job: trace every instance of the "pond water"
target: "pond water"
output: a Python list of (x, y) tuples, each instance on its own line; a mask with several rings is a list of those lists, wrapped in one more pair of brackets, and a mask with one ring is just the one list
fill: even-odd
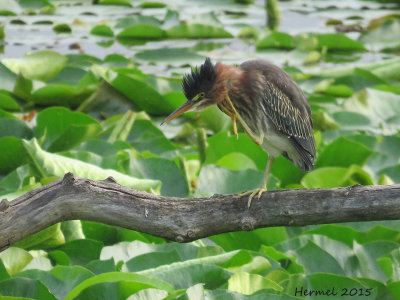
[[(309, 53), (296, 50), (270, 49), (257, 51), (254, 39), (239, 39), (235, 38), (246, 28), (252, 28), (261, 36), (265, 30), (266, 16), (263, 0), (256, 1), (254, 5), (246, 5), (236, 4), (229, 0), (217, 1), (165, 1), (165, 7), (153, 8), (141, 8), (133, 2), (133, 7), (113, 5), (91, 5), (91, 1), (50, 1), (56, 7), (52, 15), (40, 14), (26, 15), (27, 9), (9, 0), (0, 5), (0, 9), (10, 9), (16, 16), (0, 16), (0, 23), (5, 24), (5, 39), (1, 48), (0, 59), (6, 57), (20, 57), (37, 50), (50, 49), (62, 54), (83, 53), (102, 59), (111, 54), (120, 54), (129, 58), (139, 54), (139, 62), (145, 72), (167, 75), (182, 71), (181, 66), (203, 61), (203, 57), (176, 53), (164, 53), (160, 55), (156, 52), (152, 55), (151, 50), (164, 49), (184, 49), (192, 53), (209, 56), (215, 60), (236, 63), (255, 57), (271, 60), (277, 64), (282, 65), (288, 62), (295, 66), (301, 66)], [(343, 26), (354, 24), (364, 29), (373, 19), (390, 14), (400, 14), (400, 8), (392, 3), (382, 3), (367, 1), (297, 1), (279, 2), (282, 15), (280, 31), (294, 35), (305, 33), (335, 33), (335, 26), (325, 24), (328, 20), (335, 19)], [(162, 29), (168, 26), (163, 22), (168, 11), (176, 11), (180, 22), (196, 22), (220, 26), (233, 35), (234, 38), (215, 39), (211, 38), (198, 40), (192, 39), (176, 39), (144, 41), (134, 41), (135, 45), (122, 43), (120, 39), (113, 37), (99, 37), (89, 33), (95, 25), (106, 24), (117, 34), (125, 28), (124, 22), (129, 22), (129, 18), (147, 17), (144, 22), (151, 23), (150, 17), (155, 17), (154, 22), (158, 22)], [(342, 63), (344, 59), (351, 64), (356, 64), (377, 61), (394, 55), (374, 53), (341, 54), (327, 63), (311, 66), (310, 69), (330, 67), (332, 63)], [(69, 24), (72, 33), (56, 33), (53, 28), (56, 24)], [(348, 32), (348, 36), (354, 39), (359, 39), (360, 32)]]

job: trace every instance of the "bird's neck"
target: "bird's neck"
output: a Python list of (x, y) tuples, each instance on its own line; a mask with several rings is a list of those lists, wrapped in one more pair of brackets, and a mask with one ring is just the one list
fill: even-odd
[(211, 92), (213, 98), (217, 104), (225, 100), (228, 96), (229, 92), (232, 88), (237, 87), (241, 84), (241, 79), (244, 74), (244, 71), (237, 67), (223, 64), (218, 62), (215, 66), (215, 69), (217, 74), (217, 78), (213, 88)]

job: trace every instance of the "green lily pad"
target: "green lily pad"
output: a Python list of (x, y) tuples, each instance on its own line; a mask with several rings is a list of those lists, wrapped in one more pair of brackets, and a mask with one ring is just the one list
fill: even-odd
[(0, 157), (0, 174), (6, 174), (17, 168), (17, 167), (26, 163), (26, 153), (23, 147), (22, 143), (20, 139), (12, 136), (0, 137), (0, 147), (2, 150), (2, 154)]
[(58, 34), (63, 33), (72, 33), (72, 31), (71, 27), (67, 24), (63, 23), (65, 24), (58, 24), (54, 26), (53, 27), (53, 31)]
[(325, 167), (348, 167), (353, 164), (362, 166), (370, 156), (373, 152), (365, 146), (360, 143), (355, 142), (345, 138), (341, 137), (336, 140), (325, 147), (322, 153), (318, 156), (316, 164), (316, 168)]
[(125, 0), (100, 0), (99, 4), (104, 5), (116, 5), (132, 7), (132, 5), (129, 1)]
[(152, 1), (148, 1), (140, 3), (139, 7), (146, 9), (147, 8), (163, 8), (167, 6), (166, 4), (162, 2)]
[(166, 37), (165, 31), (161, 29), (157, 26), (145, 24), (136, 24), (138, 25), (133, 25), (126, 28), (121, 31), (117, 36), (118, 39), (125, 39), (144, 40), (148, 40), (161, 39)]
[(90, 32), (91, 34), (101, 36), (109, 37), (113, 37), (114, 36), (114, 32), (113, 31), (109, 26), (105, 25), (98, 25), (94, 27), (93, 27), (91, 31)]
[(6, 58), (1, 61), (6, 66), (12, 71), (17, 74), (21, 73), (25, 77), (29, 79), (33, 79), (38, 80), (47, 81), (57, 75), (61, 70), (64, 66), (67, 60), (66, 57), (56, 52), (48, 50), (43, 50), (25, 56), (21, 58)]
[(39, 177), (49, 176), (52, 175), (60, 177), (64, 176), (65, 173), (70, 172), (74, 173), (76, 176), (83, 177), (95, 180), (103, 180), (111, 175), (120, 184), (136, 189), (150, 191), (160, 191), (161, 185), (159, 181), (144, 179), (138, 179), (134, 177), (126, 175), (116, 171), (108, 169), (103, 169), (97, 166), (93, 165), (74, 159), (69, 158), (59, 155), (50, 153), (42, 150), (35, 139), (28, 141), (23, 141), (24, 146), (28, 154), (28, 159), (30, 164), (34, 169), (35, 174)]
[(67, 109), (59, 107), (51, 107), (40, 112), (37, 117), (37, 126), (35, 132), (36, 137), (45, 137), (44, 148), (50, 151), (56, 151), (67, 150), (81, 143), (89, 138), (94, 137), (101, 131), (102, 127), (97, 121), (85, 114), (77, 112), (72, 112)]
[[(224, 194), (240, 193), (249, 190), (255, 189), (259, 187), (262, 181), (263, 173), (255, 170), (249, 169), (234, 171), (213, 165), (206, 165), (201, 169), (197, 183), (196, 193), (201, 194), (213, 194), (217, 193)], [(269, 178), (267, 185), (268, 189), (275, 189), (278, 181), (272, 174)]]
[(349, 168), (335, 167), (322, 167), (315, 170), (311, 172), (306, 174), (301, 181), (302, 185), (307, 188), (324, 188), (343, 187), (352, 185), (356, 184), (369, 185), (373, 185), (373, 181), (371, 177), (367, 172), (363, 170), (358, 166), (353, 165)]
[(133, 290), (132, 293), (148, 288), (156, 288), (168, 291), (169, 292), (173, 290), (172, 286), (166, 282), (155, 278), (149, 278), (145, 276), (136, 274), (129, 273), (116, 272), (104, 273), (90, 278), (84, 281), (75, 287), (65, 298), (65, 300), (70, 300), (74, 299), (81, 293), (92, 286), (102, 284), (100, 283), (125, 282), (130, 285), (130, 289)]
[(174, 108), (168, 102), (164, 101), (163, 96), (155, 89), (148, 83), (144, 80), (137, 76), (130, 76), (119, 74), (110, 82), (112, 86), (122, 93), (131, 100), (142, 109), (151, 114), (159, 114), (164, 115), (170, 113)]
[(257, 49), (272, 48), (294, 48), (294, 40), (292, 36), (286, 33), (278, 32), (274, 31), (261, 38), (257, 43), (256, 45)]
[(354, 40), (350, 38), (343, 34), (337, 34), (339, 33), (335, 34), (318, 34), (314, 35), (318, 41), (318, 46), (321, 50), (324, 46), (325, 47), (329, 50), (327, 51), (333, 50), (331, 51), (338, 50), (345, 50), (364, 51), (366, 50), (365, 46), (360, 42)]
[[(161, 194), (167, 196), (179, 197), (183, 198), (188, 196), (188, 185), (182, 173), (178, 167), (177, 164), (172, 161), (166, 159), (158, 158), (145, 158), (141, 159), (131, 159), (130, 164), (130, 174), (138, 178), (142, 178), (158, 180), (162, 182)], [(164, 170), (168, 170), (168, 172), (164, 172)]]
[(250, 295), (254, 293), (259, 290), (266, 289), (272, 289), (277, 291), (281, 291), (284, 289), (280, 285), (271, 280), (257, 274), (251, 274), (243, 272), (234, 274), (229, 280), (228, 283), (228, 290), (235, 291), (246, 295)]
[(172, 27), (166, 30), (166, 34), (168, 38), (192, 38), (196, 39), (205, 38), (232, 38), (233, 35), (221, 27), (211, 25), (199, 24), (181, 24)]
[(2, 296), (5, 299), (15, 300), (20, 299), (30, 299), (53, 300), (57, 300), (55, 296), (51, 294), (45, 285), (40, 281), (27, 278), (19, 278), (17, 277), (0, 282), (0, 292)]
[(52, 105), (72, 107), (75, 107), (79, 105), (93, 93), (93, 88), (83, 89), (78, 89), (74, 87), (64, 84), (49, 84), (45, 86), (34, 91), (31, 96), (31, 100), (35, 103), (39, 105), (44, 105), (48, 106)]
[(19, 110), (20, 108), (19, 104), (17, 102), (12, 95), (9, 94), (4, 91), (0, 91), (0, 109), (13, 110)]

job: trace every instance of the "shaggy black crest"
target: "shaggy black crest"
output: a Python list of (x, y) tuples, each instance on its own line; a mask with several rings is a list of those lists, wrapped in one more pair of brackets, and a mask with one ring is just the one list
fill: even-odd
[(200, 92), (206, 92), (210, 90), (215, 82), (217, 75), (214, 66), (211, 61), (210, 58), (206, 58), (205, 63), (200, 66), (201, 67), (192, 68), (191, 73), (185, 75), (182, 82), (183, 91), (187, 99), (190, 100)]

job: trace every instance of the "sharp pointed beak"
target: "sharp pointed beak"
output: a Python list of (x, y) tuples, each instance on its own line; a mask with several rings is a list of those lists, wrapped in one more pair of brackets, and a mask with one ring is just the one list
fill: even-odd
[(189, 101), (187, 101), (181, 106), (167, 117), (160, 125), (164, 125), (163, 124), (168, 122), (174, 119), (184, 113), (190, 110), (194, 105)]

